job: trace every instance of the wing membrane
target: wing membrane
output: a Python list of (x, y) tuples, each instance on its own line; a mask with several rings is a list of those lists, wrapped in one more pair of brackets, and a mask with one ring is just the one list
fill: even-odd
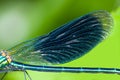
[(88, 52), (93, 48), (106, 37), (106, 35), (110, 32), (111, 26), (112, 28), (113, 23), (112, 19), (109, 13), (105, 11), (95, 11), (97, 12), (90, 13), (86, 15), (72, 21), (64, 25), (50, 33), (44, 36), (33, 39), (22, 43), (8, 50), (13, 60), (19, 62), (23, 63), (23, 60), (25, 64), (38, 65), (43, 65), (56, 64), (60, 64), (64, 63), (69, 62), (82, 56)]

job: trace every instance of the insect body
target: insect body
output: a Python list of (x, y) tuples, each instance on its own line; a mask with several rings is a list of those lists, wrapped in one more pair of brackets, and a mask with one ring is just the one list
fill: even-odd
[(23, 71), (28, 70), (40, 71), (61, 72), (94, 72), (113, 73), (120, 73), (120, 70), (115, 68), (95, 68), (75, 67), (56, 67), (53, 65), (57, 65), (67, 63), (78, 58), (79, 58), (87, 53), (92, 49), (99, 43), (106, 38), (106, 37), (109, 33), (113, 25), (113, 20), (109, 13), (105, 11), (101, 10), (100, 11), (96, 11), (85, 15), (70, 22), (62, 26), (46, 35), (35, 38), (22, 43), (15, 46), (5, 51), (1, 51), (0, 54), (0, 66), (1, 72), (15, 71), (19, 71), (19, 70)]

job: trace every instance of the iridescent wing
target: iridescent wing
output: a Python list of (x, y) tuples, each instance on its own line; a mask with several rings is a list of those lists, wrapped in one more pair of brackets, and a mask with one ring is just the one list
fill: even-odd
[(35, 38), (31, 40), (24, 42), (8, 50), (9, 53), (7, 54), (11, 55), (12, 60), (18, 62), (25, 64), (36, 65), (43, 65), (56, 64), (60, 64), (64, 63), (69, 62), (80, 57), (84, 55), (97, 45), (97, 44), (103, 40), (110, 31), (111, 27), (112, 27), (113, 23), (112, 19), (109, 13), (105, 11), (97, 11), (88, 14), (72, 21), (66, 24), (44, 36)]

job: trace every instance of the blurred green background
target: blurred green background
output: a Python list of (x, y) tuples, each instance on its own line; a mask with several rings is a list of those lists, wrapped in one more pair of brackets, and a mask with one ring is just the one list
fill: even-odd
[[(5, 0), (6, 1), (1, 0), (0, 3), (0, 49), (3, 50), (7, 49), (19, 43), (27, 40), (47, 33), (53, 30), (61, 25), (87, 13), (90, 12), (97, 10), (105, 10), (109, 11), (112, 15), (114, 19), (114, 27), (110, 36), (86, 55), (85, 56), (66, 64), (61, 65), (61, 66), (65, 66), (94, 67), (107, 67), (120, 68), (119, 62), (120, 60), (120, 48), (119, 50), (120, 44), (120, 36), (119, 38), (120, 32), (120, 9), (119, 4), (120, 6), (120, 0), (69, 0), (39, 0), (31, 1), (33, 0), (27, 1), (29, 0), (21, 1), (13, 0), (9, 1)], [(98, 73), (100, 74), (80, 73), (56, 73), (44, 72), (28, 71), (33, 80), (119, 80), (120, 76), (116, 74), (106, 74)], [(12, 72), (8, 73), (4, 80), (24, 80), (24, 73), (22, 72)], [(0, 76), (4, 75), (1, 72)]]

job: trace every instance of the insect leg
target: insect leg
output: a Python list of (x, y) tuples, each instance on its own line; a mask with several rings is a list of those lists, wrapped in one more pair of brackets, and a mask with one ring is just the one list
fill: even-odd
[(9, 72), (5, 72), (0, 80), (3, 80), (7, 74)]
[[(26, 70), (24, 70), (24, 75), (25, 77), (24, 78), (25, 80), (27, 80), (27, 76), (28, 76), (28, 78), (29, 80), (32, 80), (32, 78), (30, 77), (29, 73)], [(28, 75), (26, 76), (26, 75)]]

